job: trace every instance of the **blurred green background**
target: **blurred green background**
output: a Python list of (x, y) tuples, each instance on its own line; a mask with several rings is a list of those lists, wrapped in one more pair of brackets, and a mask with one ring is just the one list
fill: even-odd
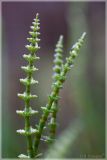
[[(38, 95), (38, 99), (32, 102), (33, 108), (37, 108), (39, 110), (40, 106), (44, 106), (47, 101), (47, 97), (51, 90), (53, 58), (55, 45), (60, 34), (64, 34), (64, 57), (68, 56), (68, 51), (85, 30), (87, 34), (86, 40), (79, 56), (75, 62), (75, 67), (70, 72), (64, 85), (64, 87), (60, 93), (61, 97), (59, 104), (58, 124), (57, 136), (70, 125), (74, 120), (79, 118), (82, 119), (85, 125), (84, 129), (79, 137), (75, 141), (72, 148), (72, 153), (69, 148), (69, 153), (67, 158), (91, 158), (95, 157), (100, 158), (105, 157), (105, 2), (2, 2), (2, 158), (16, 158), (21, 153), (26, 153), (26, 142), (25, 137), (16, 134), (16, 130), (24, 127), (24, 119), (16, 114), (16, 110), (24, 108), (24, 103), (17, 97), (17, 93), (20, 93), (24, 91), (24, 87), (19, 83), (19, 79), (25, 76), (23, 72), (21, 71), (20, 66), (27, 64), (21, 56), (28, 51), (23, 47), (28, 43), (26, 38), (29, 37), (28, 33), (31, 23), (37, 12), (40, 14), (41, 28), (41, 49), (38, 53), (41, 59), (37, 64), (39, 71), (34, 75), (35, 79), (39, 81), (39, 85), (34, 88), (32, 92), (36, 93)], [(32, 125), (38, 122), (39, 116), (36, 119), (32, 118)], [(43, 144), (39, 147), (44, 151), (47, 145)]]

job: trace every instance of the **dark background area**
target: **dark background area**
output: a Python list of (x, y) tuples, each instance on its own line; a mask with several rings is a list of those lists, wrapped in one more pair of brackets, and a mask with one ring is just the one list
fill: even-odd
[[(81, 52), (78, 58), (76, 59), (74, 68), (69, 73), (63, 89), (60, 94), (62, 98), (61, 98), (59, 103), (58, 126), (57, 137), (64, 130), (76, 119), (81, 118), (85, 125), (85, 127), (82, 133), (76, 140), (72, 148), (72, 153), (69, 151), (68, 157), (78, 158), (82, 155), (87, 155), (90, 159), (94, 156), (100, 157), (100, 158), (105, 156), (105, 3), (103, 2), (3, 2), (2, 5), (2, 158), (15, 158), (21, 153), (26, 153), (26, 144), (25, 137), (16, 134), (16, 130), (24, 127), (24, 119), (20, 117), (16, 114), (16, 110), (25, 108), (23, 102), (17, 97), (17, 93), (20, 93), (24, 91), (24, 87), (19, 82), (19, 78), (24, 78), (25, 74), (21, 71), (20, 66), (27, 64), (21, 56), (28, 51), (23, 47), (28, 43), (26, 39), (29, 35), (28, 32), (30, 29), (31, 23), (37, 12), (40, 14), (41, 40), (40, 44), (41, 48), (38, 54), (40, 56), (40, 60), (36, 64), (39, 69), (39, 71), (34, 74), (35, 79), (39, 81), (39, 85), (32, 89), (32, 92), (38, 94), (38, 99), (32, 102), (32, 106), (40, 111), (40, 106), (44, 106), (47, 101), (47, 97), (51, 90), (53, 58), (55, 45), (58, 39), (60, 34), (64, 34), (64, 57), (68, 56), (68, 51), (85, 30), (87, 34), (86, 40), (80, 52)], [(32, 118), (32, 125), (38, 122), (39, 116), (36, 119)], [(46, 145), (42, 144), (40, 147), (44, 152)]]

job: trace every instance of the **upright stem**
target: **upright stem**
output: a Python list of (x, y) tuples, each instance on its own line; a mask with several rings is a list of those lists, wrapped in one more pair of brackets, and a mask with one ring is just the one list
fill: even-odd
[[(33, 158), (34, 156), (33, 148), (32, 143), (32, 136), (30, 135), (26, 135), (27, 141), (27, 150), (29, 157)], [(30, 130), (30, 118), (31, 117), (27, 116), (25, 118), (25, 129), (28, 133)], [(25, 109), (28, 113), (29, 112), (30, 104), (30, 99), (26, 101), (25, 102)], [(28, 96), (30, 95), (31, 91), (31, 84), (29, 83), (30, 84), (26, 86), (26, 92)], [(32, 73), (28, 72), (27, 79), (30, 83), (31, 81)], [(28, 67), (31, 68), (32, 68), (32, 64), (33, 65), (30, 61)]]
[[(38, 46), (38, 42), (41, 40), (37, 37), (40, 35), (39, 30), (40, 29), (39, 25), (38, 12), (36, 15), (36, 19), (35, 17), (34, 22), (32, 22), (33, 26), (29, 27), (33, 30), (28, 33), (32, 36), (29, 38), (27, 38), (27, 39), (30, 44), (25, 46), (28, 50), (31, 53), (27, 54), (24, 54), (23, 57), (28, 63), (28, 64), (29, 65), (20, 67), (27, 73), (27, 77), (24, 79), (20, 79), (20, 82), (25, 85), (26, 90), (25, 91), (24, 93), (20, 94), (18, 94), (19, 97), (23, 99), (25, 103), (25, 107), (24, 110), (20, 110), (16, 111), (19, 115), (23, 116), (25, 120), (25, 125), (24, 129), (18, 130), (16, 131), (19, 133), (26, 136), (27, 140), (27, 151), (28, 155), (24, 157), (33, 158), (34, 158), (34, 153), (32, 141), (32, 134), (34, 134), (36, 133), (36, 129), (33, 129), (30, 125), (30, 117), (35, 114), (39, 112), (34, 110), (30, 107), (30, 100), (37, 97), (36, 95), (32, 95), (31, 92), (31, 85), (38, 83), (38, 81), (35, 81), (33, 78), (33, 72), (37, 70), (39, 70), (34, 66), (34, 62), (40, 58), (36, 56), (36, 52), (41, 48)], [(21, 157), (20, 155), (19, 157)]]

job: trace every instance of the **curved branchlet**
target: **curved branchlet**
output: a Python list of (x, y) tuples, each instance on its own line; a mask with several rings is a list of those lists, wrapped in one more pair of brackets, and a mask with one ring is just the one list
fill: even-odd
[(74, 63), (74, 61), (78, 55), (81, 47), (83, 45), (86, 34), (86, 32), (84, 32), (80, 38), (81, 39), (77, 39), (79, 40), (74, 44), (69, 53), (70, 55), (70, 56), (66, 58), (66, 62), (63, 67), (63, 69), (60, 76), (64, 78), (65, 75), (66, 77), (66, 74), (72, 67)]
[(73, 64), (75, 59), (78, 55), (81, 47), (83, 44), (86, 33), (83, 33), (79, 40), (78, 41), (72, 48), (70, 51), (70, 54), (68, 58), (66, 58), (66, 62), (62, 67), (62, 69), (60, 75), (56, 78), (56, 82), (53, 85), (52, 91), (48, 99), (48, 103), (47, 103), (46, 107), (42, 107), (44, 108), (43, 111), (44, 111), (41, 118), (39, 122), (38, 128), (38, 132), (36, 132), (36, 134), (34, 144), (34, 151), (36, 156), (38, 152), (38, 148), (42, 134), (44, 128), (48, 117), (49, 115), (52, 111), (52, 104), (59, 99), (59, 92), (60, 90), (63, 86), (64, 80), (65, 82), (67, 72), (71, 69), (71, 67)]
[[(57, 82), (57, 80), (60, 75), (62, 68), (63, 62), (62, 58), (63, 48), (63, 37), (64, 36), (60, 35), (59, 39), (56, 45), (54, 57), (54, 63), (53, 72), (54, 70), (53, 77), (53, 84)], [(57, 125), (56, 118), (57, 113), (58, 109), (57, 107), (58, 103), (58, 98), (57, 100), (53, 102), (51, 109), (50, 118), (50, 122), (48, 123), (50, 131), (50, 133), (49, 137), (47, 141), (50, 143), (51, 143), (55, 140), (56, 130)]]
[[(26, 72), (27, 77), (23, 79), (20, 79), (20, 82), (24, 85), (26, 89), (24, 93), (18, 94), (19, 97), (25, 102), (25, 106), (24, 110), (19, 110), (15, 111), (18, 112), (16, 113), (24, 117), (25, 121), (25, 127), (26, 128), (17, 130), (17, 134), (18, 133), (22, 135), (25, 135), (27, 139), (27, 151), (28, 155), (24, 157), (33, 158), (34, 156), (34, 152), (32, 142), (32, 134), (34, 134), (38, 131), (30, 126), (30, 117), (38, 113), (38, 111), (33, 110), (30, 105), (30, 100), (37, 97), (36, 95), (32, 95), (31, 92), (31, 85), (37, 84), (38, 82), (33, 79), (33, 72), (37, 70), (39, 70), (34, 66), (34, 62), (40, 58), (36, 55), (37, 51), (41, 48), (38, 46), (38, 42), (41, 40), (37, 37), (40, 35), (39, 31), (40, 29), (39, 24), (40, 26), (38, 15), (38, 13), (37, 13), (35, 18), (32, 24), (34, 24), (30, 27), (32, 31), (29, 32), (29, 33), (31, 37), (27, 39), (29, 43), (30, 44), (25, 46), (29, 52), (29, 54), (24, 54), (23, 57), (28, 63), (28, 65), (26, 66), (22, 66), (21, 69)], [(22, 153), (19, 157), (21, 158), (25, 156)]]

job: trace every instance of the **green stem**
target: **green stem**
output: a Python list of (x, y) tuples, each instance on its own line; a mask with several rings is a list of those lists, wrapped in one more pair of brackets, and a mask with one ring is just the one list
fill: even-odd
[(55, 139), (56, 135), (56, 130), (57, 124), (56, 120), (57, 114), (57, 109), (58, 101), (55, 101), (52, 105), (52, 110), (50, 124), (50, 134), (49, 143), (53, 143)]
[(16, 112), (20, 115), (24, 117), (25, 121), (25, 128), (23, 129), (17, 130), (17, 133), (21, 134), (26, 136), (27, 140), (27, 151), (28, 155), (27, 156), (23, 155), (24, 154), (19, 155), (19, 158), (23, 157), (34, 158), (34, 153), (32, 141), (32, 134), (34, 134), (36, 133), (36, 129), (33, 129), (30, 125), (30, 117), (33, 115), (38, 113), (38, 111), (33, 110), (30, 106), (30, 100), (37, 97), (36, 95), (32, 95), (31, 92), (31, 85), (38, 83), (38, 81), (35, 81), (33, 78), (33, 72), (37, 70), (37, 68), (33, 65), (36, 60), (40, 58), (36, 56), (37, 51), (41, 48), (38, 46), (38, 42), (41, 40), (38, 37), (40, 33), (39, 32), (39, 28), (40, 30), (39, 24), (38, 13), (37, 13), (33, 23), (33, 26), (29, 27), (33, 30), (28, 33), (32, 36), (29, 38), (27, 38), (27, 39), (30, 44), (25, 46), (28, 50), (31, 53), (27, 54), (24, 54), (23, 57), (28, 63), (28, 64), (29, 65), (20, 67), (27, 73), (27, 77), (24, 79), (20, 79), (20, 82), (25, 85), (26, 89), (24, 93), (20, 94), (18, 94), (19, 97), (24, 100), (25, 104), (25, 109), (23, 110), (17, 110)]
[[(55, 100), (56, 98), (57, 100), (57, 96), (59, 93), (61, 87), (62, 89), (62, 85), (64, 81), (62, 80), (63, 81), (58, 80), (57, 83), (57, 85), (54, 85), (53, 90), (49, 98), (49, 99), (48, 103), (46, 107), (48, 111), (43, 113), (42, 117), (41, 118), (39, 123), (38, 132), (36, 133), (36, 137), (34, 143), (34, 149), (35, 155), (37, 155), (39, 143), (40, 143), (40, 140), (42, 133), (44, 127), (50, 112), (51, 107), (53, 103)], [(65, 69), (61, 72), (62, 74), (61, 73), (63, 79), (64, 76), (65, 78), (66, 73), (66, 69), (64, 68)]]
[[(41, 118), (39, 123), (38, 132), (36, 133), (36, 137), (34, 143), (34, 149), (35, 155), (37, 155), (39, 143), (40, 143), (40, 139), (42, 134), (43, 129), (47, 120), (49, 113), (50, 112), (44, 112)], [(52, 93), (51, 92), (51, 98), (49, 98), (49, 101), (46, 107), (48, 111), (49, 109), (50, 111), (53, 101), (54, 103), (54, 99), (52, 97), (56, 97), (56, 94), (57, 96), (59, 92), (59, 88), (55, 87)]]
[(34, 158), (34, 154), (32, 144), (32, 138), (29, 134), (29, 136), (27, 136), (27, 151), (30, 158)]
[(74, 60), (77, 56), (81, 46), (83, 45), (81, 44), (83, 44), (86, 33), (83, 33), (83, 34), (76, 44), (73, 47), (70, 52), (70, 55), (66, 60), (65, 66), (64, 64), (63, 67), (58, 79), (56, 83), (54, 83), (53, 88), (53, 90), (50, 96), (49, 95), (49, 100), (47, 105), (46, 106), (46, 110), (47, 111), (43, 112), (43, 114), (40, 120), (38, 127), (38, 132), (36, 132), (36, 134), (34, 142), (34, 149), (35, 155), (37, 155), (38, 149), (38, 148), (42, 134), (43, 130), (45, 126), (45, 124), (49, 115), (50, 112), (51, 114), (51, 109), (52, 105), (55, 101), (59, 99), (58, 94), (59, 96), (59, 92), (62, 87), (62, 85), (64, 82), (65, 81), (67, 72), (72, 68), (70, 67), (73, 63)]
[[(34, 156), (33, 148), (32, 143), (32, 136), (30, 135), (26, 135), (27, 141), (27, 148), (28, 156), (31, 158), (35, 157)], [(25, 131), (29, 132), (30, 130), (30, 118), (31, 117), (27, 116), (25, 118)], [(30, 104), (30, 100), (26, 100), (28, 101), (25, 101), (25, 110), (29, 112)], [(30, 84), (26, 86), (26, 91), (27, 95), (29, 95), (31, 91), (31, 84), (29, 83)], [(27, 78), (29, 82), (31, 81), (32, 73), (28, 73)], [(29, 66), (28, 64), (29, 68), (31, 68), (33, 64), (30, 62), (29, 61)]]
[[(27, 142), (27, 151), (28, 155), (30, 158), (34, 158), (34, 154), (32, 140), (32, 134), (26, 134)], [(26, 85), (26, 95), (29, 96), (31, 95), (31, 83), (33, 72), (28, 72), (27, 75), (27, 82), (29, 82), (29, 85)], [(32, 115), (29, 114), (29, 116), (25, 116), (25, 131), (26, 133), (30, 133), (31, 131), (30, 120), (30, 116)], [(30, 106), (30, 99), (25, 99), (25, 112), (28, 113), (30, 113), (31, 107)], [(28, 68), (31, 69), (32, 69), (33, 63), (32, 61), (29, 61)], [(33, 57), (34, 55), (32, 52), (31, 56)]]

